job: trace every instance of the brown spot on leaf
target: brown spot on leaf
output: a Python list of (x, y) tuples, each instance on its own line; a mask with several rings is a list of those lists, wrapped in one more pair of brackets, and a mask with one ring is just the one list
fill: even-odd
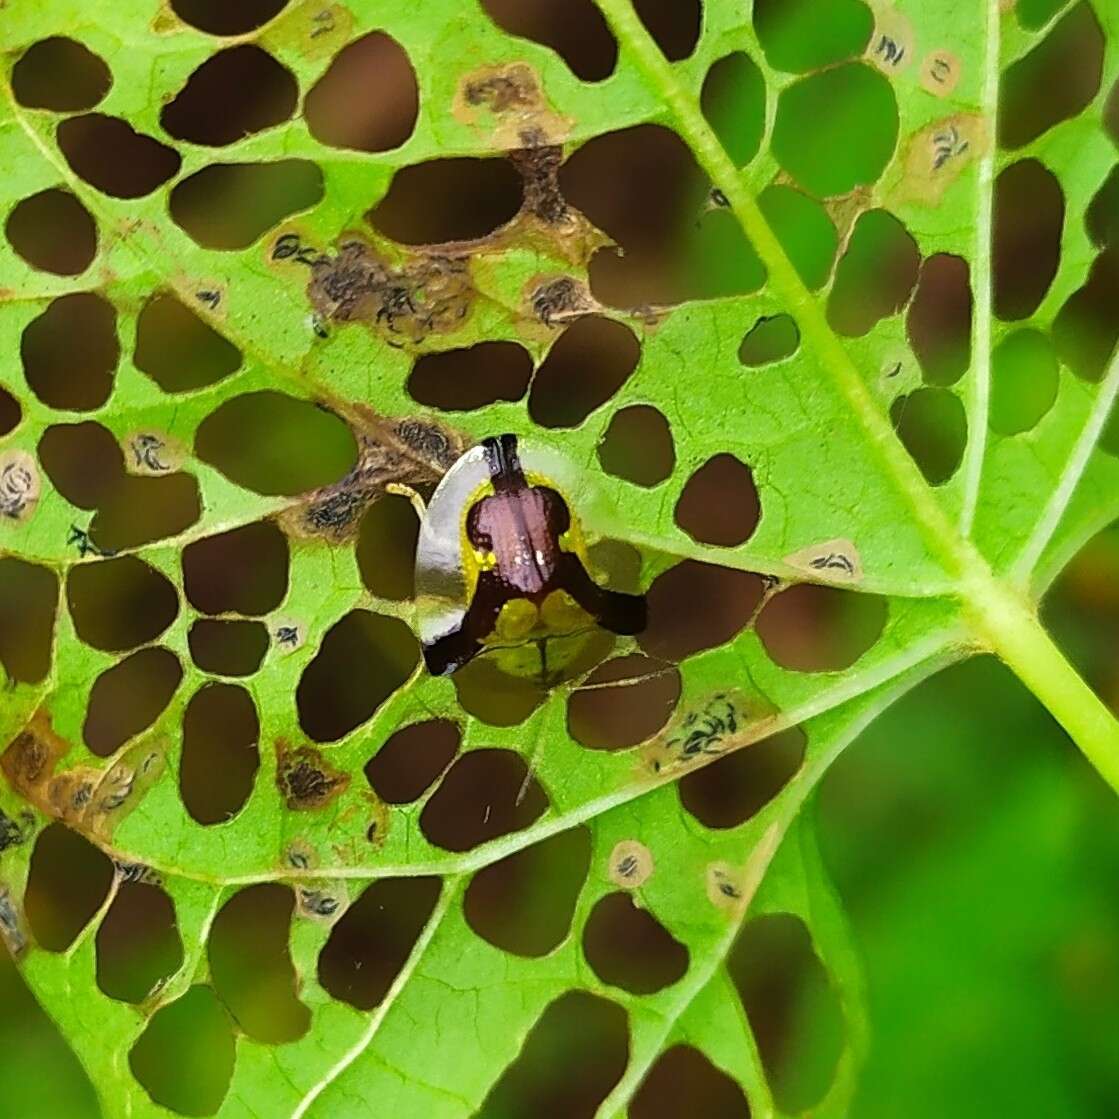
[(350, 38), (353, 24), (353, 14), (340, 3), (328, 4), (320, 0), (305, 0), (287, 11), (266, 29), (261, 38), (262, 45), (282, 54), (289, 50), (295, 50), (305, 58), (312, 60), (333, 56)]
[(570, 276), (560, 276), (553, 278), (535, 278), (527, 285), (527, 299), (532, 316), (548, 327), (559, 326), (583, 315), (601, 310), (601, 304), (593, 298), (586, 284)]
[(535, 70), (526, 63), (516, 62), (511, 64), (482, 67), (467, 74), (461, 79), (453, 101), (452, 112), (459, 120), (488, 134), (491, 146), (507, 150), (525, 146), (524, 135), (536, 135), (540, 144), (561, 144), (570, 134), (573, 121), (556, 113), (547, 102)]
[(301, 747), (292, 749), (280, 740), (277, 744), (278, 764), (276, 781), (289, 810), (321, 809), (341, 794), (349, 784), (350, 776), (331, 767), (320, 751), (310, 747)]
[(920, 81), (923, 88), (935, 96), (946, 97), (952, 93), (959, 81), (961, 73), (961, 64), (959, 58), (950, 51), (941, 49), (933, 51), (926, 55), (921, 64)]
[(34, 459), (28, 452), (21, 450), (11, 450), (0, 454), (0, 517), (16, 520), (25, 520), (31, 516), (39, 499), (41, 488), (39, 469)]
[(652, 854), (645, 845), (635, 840), (624, 840), (615, 845), (608, 859), (608, 876), (613, 883), (625, 889), (636, 889), (645, 883), (653, 873), (654, 865)]
[(14, 959), (18, 959), (28, 944), (20, 913), (7, 887), (0, 885), (0, 938)]
[(0, 853), (24, 843), (32, 834), (34, 830), (35, 820), (34, 814), (28, 810), (23, 810), (15, 820), (0, 810)]
[(894, 203), (915, 202), (930, 206), (938, 204), (946, 191), (971, 161), (978, 158), (985, 149), (988, 139), (982, 118), (974, 114), (960, 113), (928, 125), (911, 136), (905, 149), (902, 178), (891, 199)]
[(826, 541), (800, 549), (784, 558), (783, 562), (793, 568), (821, 580), (849, 583), (857, 583), (862, 580), (863, 571), (859, 554), (853, 542), (845, 538)]

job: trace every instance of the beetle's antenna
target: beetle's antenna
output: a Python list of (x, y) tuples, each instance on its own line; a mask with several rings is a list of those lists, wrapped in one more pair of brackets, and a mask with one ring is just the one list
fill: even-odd
[[(515, 806), (519, 806), (523, 800), (533, 779), (534, 773), (547, 737), (538, 728), (535, 742), (526, 772), (515, 801)], [(541, 656), (542, 678), (547, 686), (547, 668), (546, 639), (541, 639), (536, 642)]]

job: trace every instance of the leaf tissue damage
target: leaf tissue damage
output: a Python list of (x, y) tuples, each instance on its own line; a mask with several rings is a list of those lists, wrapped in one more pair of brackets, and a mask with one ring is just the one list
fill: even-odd
[[(934, 670), (992, 642), (963, 607), (952, 570), (1040, 594), (1060, 559), (1119, 510), (1113, 310), (1115, 157), (1119, 115), (1119, 16), (1102, 2), (928, 5), (714, 0), (486, 0), (481, 4), (171, 0), (156, 17), (133, 0), (78, 22), (66, 0), (37, 0), (0, 22), (13, 88), (0, 92), (0, 227), (0, 560), (0, 936), (95, 1081), (108, 1118), (168, 1113), (320, 1116), (387, 1099), (399, 1119), (655, 1113), (667, 1080), (686, 1109), (843, 1115), (867, 1032), (850, 947), (802, 811), (830, 762), (887, 703)], [(438, 680), (420, 665), (416, 552), (424, 527), (407, 498), (427, 497), (470, 447), (501, 433), (558, 454), (570, 523), (547, 525), (593, 580), (650, 603), (642, 633), (598, 634), (555, 687), (513, 598), (499, 604), (510, 657), (537, 656), (540, 672), (517, 677), (483, 658)], [(828, 1004), (828, 1060), (788, 1094), (810, 1032), (792, 1008)], [(53, 871), (79, 847), (101, 865), (86, 883)]]

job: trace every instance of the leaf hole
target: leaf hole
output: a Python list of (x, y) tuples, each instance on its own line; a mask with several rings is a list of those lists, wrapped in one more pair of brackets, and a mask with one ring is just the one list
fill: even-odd
[(311, 208), (324, 197), (324, 182), (321, 170), (310, 160), (284, 159), (271, 162), (209, 165), (181, 180), (172, 188), (169, 204), (172, 220), (203, 248), (232, 251), (246, 248), (291, 215)]
[(319, 650), (302, 675), (296, 690), (296, 701), (300, 726), (316, 742), (336, 741), (372, 717), (375, 712), (413, 674), (419, 659), (418, 645), (412, 630), (402, 620), (361, 610), (353, 610), (338, 622), (325, 635)]
[(735, 167), (744, 167), (758, 152), (765, 128), (766, 90), (764, 76), (747, 53), (738, 51), (718, 59), (707, 72), (701, 92), (701, 106), (703, 113)]
[(578, 826), (530, 846), (482, 869), (473, 876), (464, 894), (464, 913), (467, 922), (476, 934), (493, 946), (518, 956), (533, 958), (546, 956), (560, 945), (569, 935), (578, 897), (589, 870), (592, 844), (589, 829)]
[(58, 605), (59, 583), (57, 574), (49, 569), (9, 556), (0, 556), (0, 664), (10, 680), (33, 683), (43, 680), (50, 669), (55, 623)]
[(267, 626), (258, 621), (212, 619), (199, 619), (193, 623), (188, 633), (188, 641), (192, 660), (202, 671), (222, 676), (239, 677), (252, 675), (259, 670), (270, 644), (270, 636)]
[(458, 725), (447, 719), (432, 719), (402, 727), (393, 733), (366, 765), (364, 771), (369, 784), (380, 799), (389, 804), (411, 803), (419, 799), (442, 775), (458, 753), (462, 735)]
[(289, 552), (286, 538), (271, 521), (251, 524), (190, 543), (182, 551), (182, 562), (185, 592), (189, 602), (200, 611), (211, 614), (230, 612), (251, 615), (265, 615), (280, 605), (287, 593), (289, 574)]
[(1097, 257), (1091, 269), (1087, 283), (1070, 296), (1058, 313), (1053, 326), (1053, 336), (1058, 355), (1079, 378), (1094, 383), (1102, 379), (1119, 340), (1119, 320), (1114, 311), (1119, 304), (1119, 244)]
[(160, 113), (160, 123), (169, 136), (204, 146), (223, 146), (287, 121), (296, 109), (298, 86), (292, 73), (271, 55), (254, 44), (243, 44), (215, 53), (191, 73), (185, 85)]
[(668, 420), (658, 409), (648, 405), (632, 405), (616, 412), (597, 447), (597, 454), (603, 470), (608, 474), (647, 488), (655, 487), (672, 475), (676, 460), (674, 443)]
[(427, 839), (437, 847), (458, 852), (469, 850), (491, 840), (528, 827), (547, 810), (548, 798), (537, 780), (529, 775), (525, 760), (513, 750), (487, 748), (473, 750), (460, 756), (448, 771), (420, 814), (420, 828)]
[(442, 889), (442, 881), (434, 876), (376, 880), (334, 925), (318, 960), (318, 979), (323, 988), (335, 998), (362, 1010), (372, 1010), (384, 1001), (430, 918)]
[(179, 660), (173, 653), (163, 647), (151, 647), (137, 651), (101, 673), (93, 683), (83, 726), (83, 740), (94, 754), (101, 757), (110, 756), (126, 742), (151, 726), (168, 706), (182, 679), (183, 673)]
[(826, 208), (817, 200), (790, 186), (775, 183), (762, 191), (758, 199), (763, 214), (806, 286), (815, 291), (826, 283), (831, 274), (839, 242), (837, 230)]
[(390, 494), (379, 497), (366, 511), (359, 526), (356, 554), (363, 584), (373, 595), (392, 601), (407, 601), (414, 597), (415, 558), (419, 532), (419, 521), (411, 502), (403, 495)]
[(800, 1113), (822, 1101), (833, 1081), (844, 1042), (845, 1025), (841, 1006), (825, 969), (815, 953), (808, 930), (800, 919), (788, 914), (768, 914), (749, 921), (728, 956), (727, 967), (750, 1022), (775, 1102), (786, 1115)]
[(781, 361), (793, 355), (799, 347), (800, 335), (796, 322), (789, 314), (780, 314), (760, 318), (744, 337), (738, 352), (739, 362), (748, 367), (756, 367)]
[(70, 503), (82, 509), (94, 510), (104, 501), (107, 495), (124, 474), (124, 459), (119, 445), (113, 435), (100, 424), (88, 421), (80, 424), (58, 424), (49, 426), (40, 438), (37, 450), (40, 463), (57, 491)]
[(373, 152), (385, 151), (401, 147), (413, 132), (419, 111), (419, 94), (416, 76), (407, 54), (397, 41), (382, 32), (373, 32), (347, 45), (337, 54), (324, 74), (309, 91), (304, 102), (304, 116), (311, 134), (320, 142), (331, 147)]
[(27, 108), (51, 110), (61, 112), (78, 112), (91, 109), (106, 95), (112, 83), (112, 75), (106, 63), (86, 46), (68, 37), (52, 36), (32, 44), (20, 57), (13, 68), (11, 77), (12, 91), (17, 103)]
[(749, 820), (777, 796), (802, 765), (807, 742), (804, 732), (796, 726), (736, 750), (711, 764), (684, 774), (678, 785), (683, 807), (706, 827), (721, 829), (735, 828)]
[(833, 587), (804, 583), (789, 587), (771, 598), (762, 609), (755, 628), (769, 656), (781, 667), (802, 672), (822, 672), (839, 671), (850, 667), (875, 644), (884, 630), (888, 613), (887, 600), (878, 597)]
[(930, 485), (937, 486), (950, 480), (960, 466), (967, 440), (967, 416), (962, 402), (951, 390), (930, 385), (895, 399), (891, 405), (890, 416), (898, 436)]
[(196, 822), (208, 826), (227, 822), (241, 811), (252, 792), (259, 763), (259, 720), (254, 702), (245, 688), (230, 684), (206, 684), (190, 700), (184, 713), (180, 770), (180, 792), (187, 811)]
[(466, 713), (488, 724), (498, 726), (513, 726), (525, 721), (547, 698), (548, 692), (541, 682), (532, 678), (511, 675), (502, 671), (488, 656), (479, 656), (453, 674), (452, 679), (459, 705)]
[(1003, 435), (1013, 435), (1032, 429), (1055, 403), (1059, 385), (1059, 367), (1052, 343), (1048, 336), (1034, 329), (1021, 329), (1012, 332), (1001, 339), (992, 353), (990, 420), (991, 429)]
[(678, 1044), (665, 1051), (655, 1062), (638, 1089), (628, 1110), (629, 1119), (678, 1119), (682, 1116), (697, 1115), (709, 1119), (750, 1119), (750, 1108), (741, 1087), (730, 1075), (715, 1066), (700, 1050), (688, 1045)]
[(874, 25), (874, 17), (868, 5), (859, 0), (755, 0), (753, 7), (754, 28), (770, 65), (777, 69), (797, 73), (815, 70), (862, 54), (868, 44)]
[(356, 465), (358, 451), (354, 435), (346, 423), (336, 415), (309, 402), (274, 391), (264, 390), (235, 397), (220, 405), (199, 424), (194, 438), (197, 457), (220, 471), (238, 485), (263, 495), (295, 495), (339, 481)]
[(106, 901), (112, 883), (113, 865), (107, 856), (82, 836), (57, 822), (45, 828), (39, 835), (32, 853), (25, 897), (25, 911), (37, 944), (48, 951), (59, 953), (69, 949)]
[(69, 191), (57, 188), (50, 188), (23, 199), (14, 206), (5, 223), (5, 234), (15, 253), (32, 268), (64, 276), (75, 276), (85, 271), (92, 263), (97, 250), (97, 228), (92, 217), (79, 200)]
[(142, 308), (137, 319), (134, 364), (151, 378), (165, 393), (189, 392), (215, 384), (238, 370), (243, 362), (241, 352), (173, 295), (162, 293), (152, 297)]
[(8, 434), (18, 426), (22, 417), (22, 409), (19, 402), (8, 390), (0, 386), (0, 438)]
[(583, 745), (595, 750), (618, 750), (634, 746), (652, 737), (664, 727), (678, 704), (681, 692), (680, 674), (675, 668), (638, 654), (608, 660), (588, 676), (581, 687), (571, 692), (568, 701), (567, 724), (570, 735)]
[(505, 1119), (512, 1116), (532, 1116), (536, 1119), (593, 1119), (599, 1107), (623, 1075), (629, 1060), (629, 1033), (627, 1013), (619, 1004), (584, 991), (571, 990), (550, 1003), (530, 1030), (518, 1055), (502, 1074), (477, 1113), (477, 1119)]
[(648, 910), (639, 907), (629, 892), (614, 892), (600, 899), (589, 913), (583, 935), (584, 954), (593, 971), (602, 982), (636, 995), (651, 995), (676, 983), (686, 974), (689, 963), (689, 953)]
[(271, 1045), (290, 1043), (305, 1035), (310, 1023), (310, 1012), (297, 998), (298, 983), (289, 948), (294, 899), (291, 888), (274, 883), (264, 883), (240, 890), (224, 904), (214, 920), (208, 939), (208, 956), (213, 988), (239, 1027), (252, 1039)]
[(179, 172), (182, 159), (176, 151), (148, 135), (137, 132), (124, 120), (97, 112), (62, 120), (57, 129), (57, 142), (73, 172), (101, 192), (116, 198), (133, 199), (148, 195)]
[(691, 56), (697, 46), (702, 28), (703, 12), (701, 0), (673, 0), (667, 3), (662, 0), (634, 0), (634, 10), (669, 62), (681, 61)]
[(520, 210), (523, 200), (523, 179), (512, 163), (504, 158), (451, 157), (406, 166), (396, 172), (384, 197), (366, 216), (378, 231), (402, 244), (421, 245), (473, 240), (487, 236), (511, 220)]
[(760, 502), (751, 469), (731, 454), (723, 453), (714, 456), (692, 473), (685, 485), (675, 506), (675, 523), (694, 540), (700, 543), (726, 547), (743, 544), (755, 532), (761, 513)]
[(129, 1063), (132, 1073), (154, 1103), (177, 1113), (190, 1116), (209, 1116), (217, 1113), (228, 1091), (236, 1058), (234, 1033), (230, 1018), (210, 986), (194, 986), (182, 997), (157, 1011), (130, 1052)]
[(283, 9), (288, 0), (239, 0), (235, 5), (222, 0), (170, 0), (171, 8), (183, 21), (200, 30), (215, 35), (226, 36), (241, 35), (255, 30), (271, 20)]
[(158, 638), (178, 615), (179, 601), (174, 586), (163, 574), (136, 557), (126, 556), (81, 564), (71, 567), (67, 576), (67, 598), (71, 617), (79, 639), (93, 647), (109, 651), (125, 651)]
[(90, 526), (90, 540), (107, 553), (135, 548), (156, 541), (178, 536), (199, 520), (202, 514), (201, 497), (197, 480), (192, 474), (178, 472), (155, 477), (142, 477), (123, 473), (108, 490)]
[(1088, 206), (1085, 217), (1085, 223), (1090, 237), (1096, 246), (1102, 249), (1119, 246), (1119, 164), (1115, 165)]
[(589, 82), (601, 81), (614, 73), (618, 52), (617, 43), (604, 17), (592, 0), (482, 0), (482, 7), (496, 24), (510, 34), (536, 42), (552, 49), (562, 57), (576, 77)]
[(970, 365), (973, 303), (967, 260), (953, 255), (940, 253), (928, 257), (922, 265), (915, 295), (909, 307), (906, 322), (907, 335), (927, 384), (947, 387), (957, 383)]
[(472, 346), (421, 355), (416, 359), (407, 383), (407, 390), (410, 396), (419, 403), (446, 411), (471, 411), (499, 401), (518, 401), (526, 394), (533, 371), (533, 360), (524, 346), (508, 341), (483, 341)]
[(599, 315), (587, 315), (568, 326), (554, 343), (533, 378), (528, 405), (529, 413), (534, 422), (548, 429), (577, 427), (595, 410), (616, 394), (632, 375), (640, 360), (641, 346), (633, 332), (623, 323)]
[(101, 407), (111, 395), (120, 349), (116, 328), (116, 311), (112, 304), (96, 293), (80, 292), (62, 296), (52, 301), (43, 313), (29, 323), (22, 334), (20, 348), (24, 372), (28, 384), (37, 397), (50, 407), (62, 410), (89, 411)]
[(166, 892), (154, 884), (126, 881), (121, 884), (96, 936), (97, 983), (102, 992), (114, 999), (133, 1004), (142, 1003), (179, 970), (183, 963), (183, 945), (177, 926), (174, 906)]

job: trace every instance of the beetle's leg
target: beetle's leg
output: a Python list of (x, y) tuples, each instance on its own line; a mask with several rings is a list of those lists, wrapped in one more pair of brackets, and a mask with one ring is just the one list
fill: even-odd
[(510, 596), (504, 584), (489, 571), (481, 571), (474, 596), (458, 627), (423, 647), (424, 660), (429, 672), (435, 676), (449, 675), (463, 666), (482, 650), (484, 639), (493, 633), (502, 608)]
[(411, 487), (403, 483), (395, 482), (390, 482), (385, 485), (386, 492), (406, 497), (412, 505), (421, 521), (422, 521), (426, 513), (426, 504), (421, 494)]
[(609, 590), (600, 586), (591, 579), (577, 555), (564, 551), (558, 559), (556, 584), (568, 592), (574, 600), (604, 628), (618, 635), (636, 635), (645, 629), (647, 617), (645, 596)]

